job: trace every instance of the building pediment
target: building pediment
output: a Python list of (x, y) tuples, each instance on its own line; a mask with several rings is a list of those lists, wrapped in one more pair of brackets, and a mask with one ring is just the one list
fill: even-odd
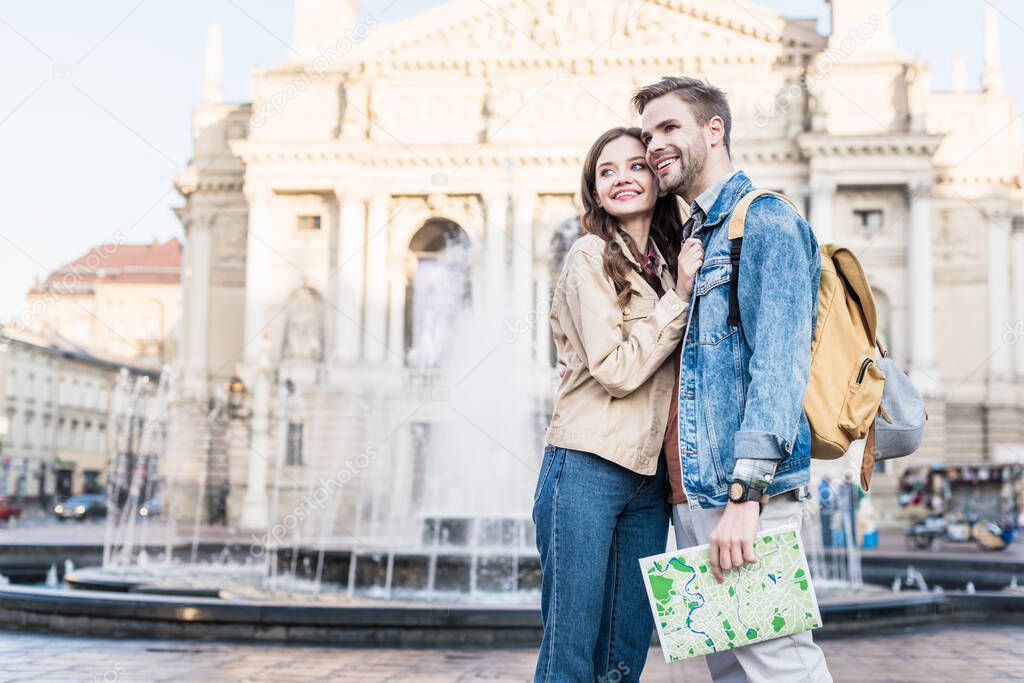
[(568, 65), (612, 55), (619, 60), (642, 55), (658, 55), (680, 58), (692, 55), (709, 59), (719, 55), (722, 61), (746, 61), (778, 55), (784, 50), (818, 51), (825, 43), (809, 23), (787, 19), (769, 10), (745, 3), (716, 0), (697, 2), (678, 0), (650, 0), (642, 2), (624, 0), (584, 3), (567, 0), (456, 0), (398, 24), (385, 27), (369, 39), (361, 56), (367, 61), (428, 59), (434, 61), (541, 58), (545, 61)]

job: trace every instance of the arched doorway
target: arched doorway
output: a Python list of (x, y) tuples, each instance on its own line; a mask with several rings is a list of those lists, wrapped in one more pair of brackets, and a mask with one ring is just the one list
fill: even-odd
[(555, 281), (560, 273), (567, 255), (572, 245), (583, 233), (579, 217), (572, 217), (558, 224), (551, 237), (550, 249), (551, 259), (549, 263), (551, 280)]
[(409, 365), (422, 369), (438, 368), (457, 320), (471, 303), (471, 285), (468, 235), (456, 222), (441, 218), (431, 218), (411, 237), (408, 250), (415, 258), (414, 269), (407, 281), (404, 339), (406, 361)]

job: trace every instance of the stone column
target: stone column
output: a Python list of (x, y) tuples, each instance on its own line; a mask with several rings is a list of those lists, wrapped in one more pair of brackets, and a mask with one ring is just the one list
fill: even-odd
[[(540, 309), (534, 296), (533, 283), (534, 247), (533, 221), (537, 198), (535, 192), (521, 192), (516, 194), (513, 200), (512, 269), (513, 315), (518, 318), (522, 315), (529, 324), (536, 325), (542, 319), (546, 320), (546, 311)], [(528, 332), (516, 341), (517, 358), (522, 372), (528, 371), (532, 351), (533, 341)]]
[(185, 320), (184, 351), (185, 365), (185, 384), (187, 388), (197, 393), (207, 380), (207, 354), (208, 310), (210, 279), (211, 237), (214, 215), (202, 215), (190, 221), (187, 229), (185, 294), (184, 298)]
[(498, 325), (506, 313), (506, 293), (509, 289), (507, 274), (507, 243), (508, 237), (507, 214), (509, 197), (503, 190), (483, 195), (483, 199), (485, 218), (484, 233), (484, 260), (483, 283), (486, 318)]
[(333, 356), (334, 360), (345, 363), (356, 362), (361, 356), (361, 346), (363, 322), (365, 245), (366, 235), (366, 205), (363, 197), (348, 188), (339, 187), (335, 190), (339, 207), (337, 294), (338, 309), (336, 316)]
[(406, 257), (408, 253), (405, 249), (399, 250), (396, 245), (392, 249), (389, 265), (388, 295), (389, 299), (388, 346), (389, 346), (388, 363), (395, 367), (403, 367), (405, 360), (405, 312), (408, 277), (406, 267)]
[(914, 378), (921, 390), (938, 388), (937, 368), (934, 360), (933, 341), (933, 286), (931, 193), (932, 183), (930, 179), (922, 179), (908, 184), (909, 220), (909, 230), (907, 247), (908, 267), (908, 292), (909, 354)]
[(550, 368), (550, 358), (553, 341), (549, 317), (551, 306), (550, 278), (548, 265), (543, 261), (535, 265), (535, 295), (537, 315), (534, 331), (535, 366), (546, 373)]
[(273, 246), (274, 242), (273, 225), (273, 191), (268, 188), (253, 188), (246, 191), (249, 208), (249, 220), (246, 255), (245, 330), (245, 362), (250, 365), (254, 364), (259, 354), (259, 341), (271, 319), (271, 305), (276, 300), (275, 279), (272, 272), (275, 258)]
[(801, 215), (805, 217), (810, 222), (810, 215), (808, 211), (808, 204), (807, 200), (809, 195), (809, 191), (807, 187), (803, 185), (792, 185), (785, 188), (783, 192), (788, 197), (795, 203)]
[(1013, 283), (1013, 313), (1011, 326), (1015, 334), (1014, 355), (1015, 375), (1018, 380), (1024, 380), (1024, 222), (1018, 221), (1011, 235), (1012, 241)]
[(1004, 382), (1009, 380), (1012, 374), (1013, 356), (1007, 337), (1007, 324), (1011, 322), (1010, 277), (1011, 238), (1010, 234), (1012, 227), (1010, 213), (1004, 210), (985, 211), (988, 252), (988, 269), (987, 280), (988, 298), (989, 340), (988, 349), (991, 355), (988, 362), (990, 379), (995, 382)]
[(820, 244), (825, 244), (834, 241), (833, 220), (833, 200), (837, 187), (836, 183), (832, 178), (824, 177), (812, 177), (810, 185), (811, 196), (810, 223)]
[(370, 363), (383, 363), (387, 359), (389, 347), (387, 336), (388, 312), (388, 287), (390, 276), (388, 265), (388, 195), (378, 194), (371, 199), (368, 215), (368, 224), (366, 248), (366, 283), (363, 346), (366, 358)]
[(267, 336), (260, 345), (260, 354), (251, 381), (252, 392), (251, 425), (246, 492), (244, 498), (240, 525), (243, 529), (261, 530), (267, 527), (269, 516), (267, 492), (267, 460), (269, 449), (271, 366)]

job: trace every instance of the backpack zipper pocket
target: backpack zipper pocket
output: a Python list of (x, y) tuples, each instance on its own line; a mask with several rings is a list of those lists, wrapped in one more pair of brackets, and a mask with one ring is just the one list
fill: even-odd
[(870, 358), (866, 358), (862, 363), (859, 371), (857, 377), (856, 383), (861, 384), (868, 367), (874, 361)]

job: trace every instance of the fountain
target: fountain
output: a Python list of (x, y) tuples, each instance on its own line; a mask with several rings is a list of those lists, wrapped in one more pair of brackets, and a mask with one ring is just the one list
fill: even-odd
[[(538, 604), (540, 574), (530, 510), (547, 411), (546, 388), (521, 368), (529, 366), (530, 326), (546, 324), (545, 311), (512, 311), (505, 291), (478, 286), (470, 263), (477, 257), (490, 267), (498, 254), (475, 254), (458, 226), (440, 223), (420, 248), (412, 288), (412, 331), (401, 385), (380, 375), (364, 385), (335, 379), (331, 362), (284, 361), (275, 383), (265, 342), (251, 380), (252, 447), (261, 458), (275, 437), (276, 462), (272, 463), (268, 499), (246, 495), (244, 520), (266, 520), (267, 528), (250, 530), (245, 556), (237, 552), (237, 539), (223, 526), (218, 465), (227, 461), (236, 422), (223, 389), (213, 388), (207, 407), (194, 495), (182, 498), (180, 464), (162, 462), (174, 372), (164, 372), (159, 383), (122, 374), (115, 395), (106, 534), (102, 567), (66, 572), (72, 585), (270, 600), (316, 597), (329, 602), (371, 600), (457, 604)], [(862, 588), (854, 521), (847, 505), (814, 506), (809, 500), (804, 528), (810, 567), (820, 591), (856, 591)], [(573, 220), (556, 231), (557, 251), (563, 254), (579, 227)], [(163, 502), (159, 521), (140, 517), (142, 505), (157, 496)], [(851, 490), (837, 482), (830, 491), (833, 502)], [(199, 553), (202, 542), (214, 548), (221, 537), (221, 552)], [(163, 550), (151, 557), (155, 537), (163, 538)], [(301, 349), (305, 342), (297, 336), (287, 343)], [(268, 483), (259, 476), (249, 482)]]
[[(414, 335), (408, 355), (406, 387), (392, 387), (393, 396), (374, 388), (340, 391), (324, 380), (302, 393), (293, 388), (278, 394), (279, 434), (295, 423), (309, 427), (302, 435), (310, 459), (303, 463), (305, 482), (275, 482), (268, 565), (271, 588), (289, 588), (388, 599), (463, 602), (537, 601), (540, 576), (530, 517), (531, 494), (541, 450), (529, 377), (515, 371), (519, 347), (499, 334), (505, 315), (500, 292), (481, 293), (489, 305), (483, 306), (470, 295), (470, 247), (458, 233), (448, 235), (444, 248), (419, 259), (413, 286)], [(304, 549), (310, 550), (307, 565), (299, 562)], [(292, 505), (281, 506), (282, 494), (286, 494)], [(412, 422), (403, 434), (404, 420)]]
[[(476, 281), (471, 261), (494, 267), (502, 254), (475, 254), (456, 225), (445, 225), (420, 249), (411, 288), (412, 334), (405, 352), (388, 369), (368, 368), (356, 374), (330, 359), (284, 355), (275, 373), (265, 344), (246, 378), (251, 399), (247, 404), (216, 386), (194, 412), (194, 458), (167, 458), (168, 414), (176, 409), (175, 371), (165, 371), (159, 382), (123, 376), (116, 389), (108, 486), (109, 508), (101, 567), (65, 568), (65, 579), (72, 587), (127, 592), (125, 599), (88, 590), (68, 591), (47, 607), (62, 615), (87, 614), (109, 632), (146, 634), (148, 629), (202, 628), (211, 637), (291, 638), (329, 642), (488, 643), (537, 642), (540, 570), (530, 513), (549, 405), (551, 375), (528, 374), (536, 325), (546, 325), (546, 310), (513, 311), (498, 277), (490, 290)], [(864, 586), (853, 501), (857, 491), (848, 472), (831, 469), (832, 480), (804, 504), (802, 534), (825, 619), (849, 629), (866, 623), (873, 597), (882, 596), (880, 609), (893, 610), (891, 602), (909, 600), (921, 611), (922, 596), (948, 608), (951, 593), (930, 593), (920, 571), (895, 578), (891, 591)], [(248, 484), (259, 488), (235, 499), (243, 514), (230, 515), (229, 463), (249, 457)], [(311, 349), (299, 331), (289, 331), (285, 349)], [(565, 243), (574, 225), (555, 233)]]

